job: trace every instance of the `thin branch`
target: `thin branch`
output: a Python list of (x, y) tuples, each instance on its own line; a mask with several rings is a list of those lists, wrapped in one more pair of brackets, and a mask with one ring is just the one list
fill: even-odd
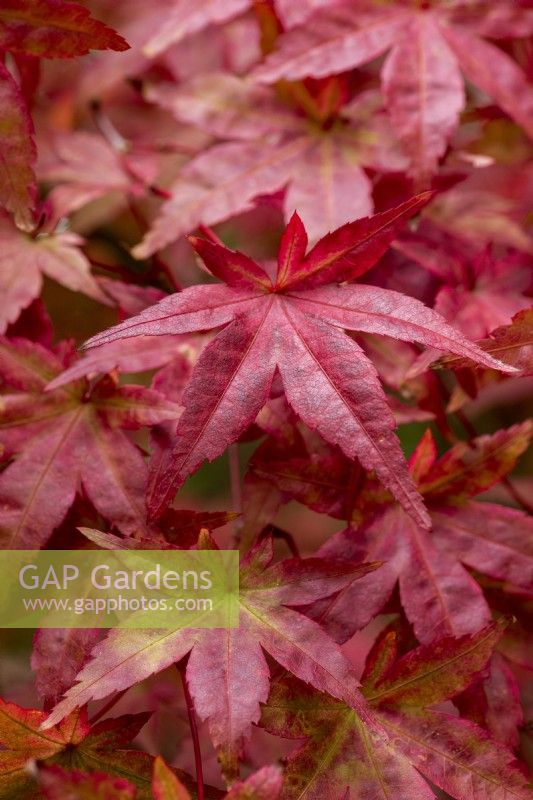
[(181, 679), (187, 710), (194, 751), (197, 786), (197, 796), (198, 800), (204, 800), (204, 787), (202, 758), (197, 724), (193, 701), (188, 686), (186, 678), (186, 661), (182, 659), (176, 666)]

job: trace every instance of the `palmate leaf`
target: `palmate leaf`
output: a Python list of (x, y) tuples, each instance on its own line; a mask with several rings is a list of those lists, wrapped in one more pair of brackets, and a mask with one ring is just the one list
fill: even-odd
[(318, 604), (312, 613), (338, 641), (345, 641), (381, 610), (399, 579), (401, 601), (419, 640), (428, 641), (443, 635), (458, 635), (478, 631), (490, 617), (489, 609), (480, 587), (463, 565), (496, 579), (506, 581), (528, 592), (533, 588), (533, 521), (522, 512), (490, 503), (475, 502), (472, 498), (494, 485), (513, 468), (518, 458), (528, 448), (533, 429), (529, 421), (505, 430), (454, 446), (440, 459), (436, 460), (436, 447), (429, 432), (424, 436), (411, 460), (411, 472), (426, 503), (432, 523), (432, 532), (423, 531), (396, 506), (390, 504), (385, 493), (370, 482), (353, 498), (353, 465), (338, 452), (295, 458), (262, 461), (258, 452), (252, 468), (258, 478), (269, 480), (287, 497), (293, 497), (317, 511), (342, 519), (352, 512), (355, 518), (365, 517), (359, 528), (348, 528), (329, 539), (319, 552), (326, 557), (381, 561), (385, 564), (375, 573), (348, 587), (331, 601)]
[(90, 12), (81, 5), (63, 0), (3, 0), (0, 10), (0, 50), (42, 58), (69, 58), (86, 54), (91, 50), (111, 49), (121, 51), (128, 49), (128, 45), (121, 36), (101, 22), (91, 17)]
[(35, 683), (37, 692), (42, 699), (45, 708), (50, 708), (57, 703), (66, 690), (72, 686), (76, 675), (86, 663), (93, 648), (102, 635), (102, 631), (98, 629), (81, 628), (55, 629), (47, 628), (36, 631), (34, 638), (31, 665), (35, 675)]
[(532, 26), (531, 16), (525, 7), (521, 17), (522, 27), (519, 35), (517, 21), (520, 16), (510, 1), (499, 4), (498, 23), (487, 24), (490, 12), (468, 17), (461, 2), (437, 3), (432, 8), (408, 7), (401, 4), (382, 6), (378, 3), (352, 4), (338, 3), (319, 11), (301, 27), (288, 32), (280, 38), (278, 48), (255, 71), (256, 80), (263, 82), (274, 82), (280, 79), (297, 80), (310, 76), (318, 78), (355, 68), (390, 51), (382, 71), (383, 89), (394, 127), (411, 157), (413, 174), (424, 180), (433, 172), (459, 122), (459, 115), (464, 106), (465, 96), (460, 72), (485, 92), (531, 136), (533, 136), (533, 90), (516, 62), (499, 48), (482, 40), (481, 36), (527, 36)]
[[(478, 343), (481, 349), (499, 359), (513, 366), (526, 376), (533, 374), (533, 307), (515, 315), (510, 325), (503, 326), (492, 331), (490, 338), (484, 339)], [(454, 369), (470, 368), (471, 364), (463, 359), (445, 358), (441, 363)]]
[(171, 501), (179, 485), (207, 458), (212, 460), (245, 431), (267, 401), (275, 372), (279, 371), (289, 404), (308, 426), (317, 430), (328, 441), (338, 445), (349, 458), (357, 456), (366, 469), (372, 469), (422, 527), (428, 524), (428, 516), (410, 478), (394, 431), (395, 423), (373, 367), (355, 341), (343, 334), (341, 328), (391, 336), (466, 356), (479, 363), (506, 371), (510, 370), (484, 354), (435, 313), (413, 298), (372, 286), (337, 284), (359, 277), (382, 256), (400, 227), (430, 199), (426, 192), (387, 212), (347, 224), (322, 239), (304, 256), (307, 239), (301, 220), (295, 214), (285, 232), (280, 248), (277, 277), (273, 281), (259, 265), (241, 253), (198, 238), (190, 240), (210, 271), (228, 285), (195, 286), (175, 295), (109, 331), (92, 338), (87, 345), (92, 348), (137, 336), (175, 334), (226, 326), (201, 355), (183, 397), (185, 411), (178, 424), (176, 445), (161, 458), (152, 474), (148, 503), (152, 514), (158, 516)]
[(48, 197), (57, 219), (70, 214), (91, 202), (105, 199), (115, 212), (126, 206), (128, 198), (139, 198), (145, 194), (149, 185), (154, 181), (157, 173), (157, 159), (155, 154), (142, 153), (140, 158), (125, 140), (119, 139), (114, 147), (100, 135), (84, 131), (75, 131), (68, 134), (58, 133), (41, 142), (37, 171), (39, 179), (55, 184)]
[[(289, 559), (272, 565), (272, 540), (264, 539), (241, 562), (240, 587), (240, 626), (236, 628), (206, 630), (189, 628), (165, 631), (113, 631), (93, 652), (93, 658), (78, 675), (78, 683), (71, 688), (46, 721), (47, 728), (55, 724), (78, 706), (128, 687), (190, 654), (187, 665), (187, 679), (197, 712), (202, 719), (207, 719), (211, 736), (216, 747), (228, 747), (249, 732), (250, 725), (259, 719), (261, 702), (267, 701), (269, 687), (269, 670), (263, 650), (294, 675), (335, 697), (340, 697), (366, 719), (367, 713), (352, 666), (335, 643), (316, 624), (294, 608), (336, 592), (373, 569), (375, 565), (338, 563), (314, 559)], [(214, 546), (204, 536), (198, 546)]]
[(371, 213), (373, 209), (372, 183), (364, 168), (382, 171), (404, 171), (408, 162), (396, 142), (377, 96), (373, 92), (365, 96), (365, 102), (353, 102), (341, 107), (327, 126), (302, 115), (301, 108), (281, 102), (274, 87), (255, 87), (250, 82), (225, 73), (202, 74), (183, 84), (162, 84), (147, 88), (144, 95), (147, 99), (170, 111), (182, 123), (191, 124), (216, 137), (219, 141), (186, 164), (171, 190), (172, 198), (166, 203), (142, 242), (134, 248), (134, 255), (143, 258), (194, 229), (200, 224), (212, 225), (248, 209), (256, 197), (284, 189), (284, 213), (287, 223), (296, 208), (312, 242), (345, 223)]
[[(0, 53), (12, 53), (20, 70), (26, 58), (44, 57), (53, 58), (73, 57), (88, 53), (90, 49), (106, 49), (125, 50), (129, 46), (117, 33), (92, 17), (89, 11), (80, 5), (62, 0), (5, 0), (0, 7)], [(24, 98), (23, 88), (19, 87), (9, 71), (0, 63), (0, 98), (2, 109), (2, 123), (0, 127), (0, 147), (2, 154), (0, 161), (0, 203), (13, 215), (16, 225), (27, 232), (35, 228), (34, 213), (37, 196), (37, 189), (34, 172), (36, 153), (33, 137), (33, 123)], [(21, 78), (25, 75), (22, 69)]]
[[(496, 741), (501, 742), (512, 751), (520, 744), (520, 729), (524, 722), (524, 713), (521, 706), (520, 685), (511, 666), (500, 652), (495, 652), (491, 659), (487, 675), (481, 676), (454, 701), (462, 716), (484, 727)], [(503, 651), (505, 646), (503, 641), (499, 648)], [(513, 619), (512, 629), (516, 625)]]
[(140, 451), (127, 437), (122, 428), (136, 428), (178, 418), (181, 408), (158, 393), (139, 386), (118, 386), (116, 379), (108, 376), (93, 386), (84, 379), (45, 393), (45, 385), (74, 357), (68, 346), (57, 354), (27, 340), (0, 341), (0, 375), (9, 392), (3, 394), (0, 415), (0, 440), (6, 447), (5, 456), (16, 454), (16, 458), (0, 475), (0, 542), (4, 548), (32, 549), (44, 545), (51, 533), (62, 521), (82, 486), (97, 510), (123, 532), (138, 535), (149, 531), (143, 497), (147, 478), (145, 461)]
[[(38, 629), (34, 635), (31, 665), (35, 678), (36, 689), (47, 710), (53, 707), (74, 683), (76, 676), (87, 662), (95, 645), (102, 637), (102, 630), (81, 628), (55, 629)], [(133, 550), (138, 549), (183, 549), (195, 546), (201, 531), (210, 531), (225, 525), (240, 515), (232, 512), (199, 512), (181, 509), (169, 509), (159, 522), (159, 530), (149, 538), (126, 536), (122, 537), (92, 529), (80, 527), (79, 531), (100, 548)]]
[(140, 790), (139, 797), (150, 798), (149, 791), (153, 757), (139, 751), (129, 749), (131, 742), (148, 720), (150, 714), (143, 713), (105, 720), (91, 727), (84, 710), (76, 711), (59, 725), (45, 732), (39, 729), (46, 716), (44, 712), (24, 708), (0, 700), (0, 740), (2, 747), (0, 762), (0, 797), (6, 800), (28, 800), (42, 796), (26, 767), (29, 759), (34, 759), (44, 763), (110, 773), (134, 783)]
[[(132, 742), (150, 718), (150, 712), (105, 719), (95, 724), (89, 723), (85, 708), (76, 711), (61, 723), (44, 732), (41, 728), (47, 716), (43, 711), (28, 709), (0, 700), (0, 799), (5, 800), (40, 800), (44, 797), (62, 800), (82, 797), (121, 800), (152, 800), (151, 789), (154, 757), (132, 747)], [(196, 797), (191, 776), (180, 770), (172, 770), (172, 774), (184, 784), (194, 797)], [(217, 800), (222, 793), (206, 785), (206, 800)], [(27, 763), (31, 760), (37, 761), (37, 768), (29, 772)], [(44, 794), (37, 784), (36, 777), (43, 778)]]
[(368, 730), (352, 709), (289, 678), (276, 682), (263, 712), (261, 724), (272, 733), (288, 738), (307, 739), (288, 759), (281, 799), (288, 800), (305, 797), (311, 800), (338, 800), (342, 797), (355, 797), (376, 800), (411, 800), (416, 797), (431, 800), (435, 796), (421, 775), (458, 800), (524, 800), (531, 797), (521, 773), (514, 767), (512, 754), (490, 740), (483, 730), (464, 720), (426, 707), (453, 697), (466, 687), (485, 665), (501, 633), (499, 626), (490, 626), (473, 636), (442, 640), (429, 647), (420, 647), (395, 663), (395, 640), (393, 632), (382, 636), (371, 651), (363, 680), (363, 690), (382, 727), (382, 734)]
[(23, 309), (39, 296), (42, 288), (44, 275), (49, 277), (71, 290), (81, 292), (103, 304), (110, 305), (111, 301), (101, 289), (91, 273), (90, 263), (78, 247), (83, 241), (79, 236), (73, 233), (44, 234), (36, 238), (18, 229), (8, 216), (0, 213), (0, 290), (2, 294), (2, 304), (0, 310), (0, 333), (5, 333), (8, 324), (15, 322)]
[(402, 253), (425, 268), (443, 282), (436, 296), (434, 307), (440, 314), (473, 340), (481, 339), (498, 327), (509, 324), (516, 313), (530, 308), (532, 302), (530, 296), (532, 283), (530, 257), (520, 253), (512, 252), (498, 255), (489, 248), (479, 252), (456, 239), (427, 224), (421, 226), (415, 234), (409, 234), (396, 245)]

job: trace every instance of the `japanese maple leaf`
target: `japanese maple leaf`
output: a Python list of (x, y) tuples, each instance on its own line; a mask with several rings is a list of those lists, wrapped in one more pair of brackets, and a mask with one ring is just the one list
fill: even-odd
[(0, 415), (0, 440), (6, 447), (6, 455), (19, 454), (0, 475), (0, 539), (4, 548), (30, 549), (40, 547), (64, 518), (81, 486), (97, 510), (125, 533), (140, 534), (148, 530), (143, 499), (146, 482), (146, 467), (142, 454), (120, 428), (135, 428), (177, 418), (181, 408), (155, 392), (136, 385), (121, 386), (110, 376), (94, 385), (84, 380), (75, 382), (51, 392), (44, 392), (46, 384), (61, 371), (72, 355), (68, 347), (56, 354), (39, 345), (23, 340), (8, 341), (3, 339), (0, 344), (0, 374), (9, 392), (3, 394)]
[(35, 675), (35, 684), (37, 692), (43, 701), (45, 709), (49, 709), (58, 702), (65, 691), (72, 686), (76, 675), (88, 660), (91, 651), (102, 635), (102, 631), (98, 629), (78, 628), (58, 629), (47, 628), (36, 631), (34, 638), (31, 665)]
[(227, 284), (196, 286), (174, 295), (128, 321), (89, 340), (89, 348), (141, 335), (174, 334), (225, 326), (200, 357), (183, 397), (185, 411), (178, 426), (176, 447), (162, 454), (152, 475), (148, 502), (152, 514), (157, 515), (169, 504), (179, 486), (206, 458), (214, 459), (252, 423), (267, 400), (276, 369), (280, 374), (289, 404), (309, 427), (317, 429), (326, 440), (339, 445), (348, 458), (358, 457), (366, 469), (375, 469), (380, 479), (422, 526), (428, 523), (427, 514), (409, 476), (398, 441), (393, 434), (395, 424), (374, 369), (354, 340), (344, 334), (341, 328), (384, 334), (461, 354), (488, 366), (509, 370), (487, 356), (431, 310), (415, 299), (373, 286), (337, 284), (342, 281), (355, 280), (382, 256), (401, 225), (429, 200), (426, 193), (384, 213), (345, 225), (321, 240), (306, 256), (307, 237), (300, 219), (295, 213), (281, 241), (275, 279), (248, 257), (210, 241), (194, 238), (190, 240), (210, 271)]
[(53, 233), (31, 234), (20, 231), (8, 216), (0, 212), (0, 290), (2, 294), (2, 302), (0, 306), (0, 333), (4, 333), (9, 323), (15, 322), (23, 309), (40, 295), (44, 276), (50, 277), (73, 291), (79, 291), (107, 305), (111, 304), (109, 297), (105, 294), (91, 274), (89, 262), (78, 247), (83, 241), (76, 233)]
[(16, 54), (35, 56), (41, 58), (69, 58), (86, 54), (91, 50), (100, 50), (111, 49), (121, 51), (128, 49), (128, 45), (121, 36), (101, 22), (93, 18), (88, 10), (81, 5), (63, 0), (2, 0), (0, 11), (0, 49)]
[[(187, 381), (201, 349), (200, 337), (190, 335), (172, 335), (157, 337), (141, 336), (126, 342), (113, 342), (84, 354), (70, 366), (48, 384), (47, 389), (54, 389), (85, 377), (91, 378), (116, 370), (122, 373), (133, 373), (162, 368), (154, 377), (152, 388), (170, 397), (169, 384), (172, 384), (172, 399), (176, 400)], [(119, 307), (119, 317), (121, 321), (142, 311), (167, 296), (164, 292), (153, 287), (142, 287), (132, 284), (123, 284), (121, 281), (98, 277), (98, 284)], [(180, 392), (176, 391), (180, 383)]]
[(396, 661), (396, 641), (394, 631), (380, 638), (369, 655), (363, 679), (363, 691), (387, 737), (368, 730), (355, 711), (344, 704), (320, 694), (292, 679), (282, 679), (274, 684), (267, 706), (263, 710), (261, 723), (269, 732), (286, 738), (307, 739), (288, 757), (281, 800), (293, 800), (303, 797), (313, 800), (336, 800), (355, 797), (434, 800), (435, 794), (424, 778), (457, 800), (524, 800), (531, 797), (524, 777), (515, 765), (512, 753), (490, 739), (484, 730), (457, 716), (431, 707), (453, 697), (463, 690), (484, 667), (501, 632), (497, 626), (489, 626), (476, 635), (442, 639), (430, 646), (421, 646)]
[(105, 198), (107, 204), (106, 213), (110, 213), (109, 208), (116, 213), (126, 206), (128, 198), (138, 199), (144, 195), (157, 174), (156, 156), (136, 153), (122, 137), (118, 138), (114, 146), (100, 135), (83, 131), (75, 131), (68, 134), (57, 134), (42, 142), (37, 169), (39, 179), (55, 184), (48, 196), (56, 218), (68, 215), (78, 210), (90, 202)]
[(500, 652), (495, 652), (492, 656), (487, 674), (481, 676), (456, 698), (455, 704), (463, 716), (485, 728), (495, 740), (501, 742), (512, 751), (520, 745), (520, 729), (524, 722), (524, 713), (521, 706), (520, 695), (520, 685), (511, 666)]
[(17, 225), (24, 230), (31, 230), (33, 226), (33, 209), (35, 205), (37, 191), (34, 170), (36, 152), (33, 137), (34, 130), (32, 120), (20, 88), (8, 70), (0, 63), (0, 102), (2, 110), (2, 125), (0, 129), (0, 150), (2, 154), (0, 161), (0, 204), (13, 215)]
[(450, 321), (471, 339), (475, 340), (483, 338), (496, 328), (510, 323), (513, 316), (520, 311), (529, 308), (532, 304), (531, 291), (533, 287), (530, 258), (520, 253), (510, 253), (498, 256), (489, 248), (473, 254), (445, 234), (437, 235), (430, 228), (407, 237), (397, 245), (401, 252), (416, 261), (445, 283), (439, 290), (436, 297), (434, 307), (444, 318)]
[(420, 3), (362, 3), (346, 0), (318, 12), (301, 27), (288, 32), (279, 39), (278, 47), (255, 72), (256, 80), (269, 83), (281, 79), (296, 80), (310, 76), (318, 78), (358, 67), (390, 51), (382, 68), (383, 91), (394, 128), (410, 155), (414, 174), (424, 180), (435, 170), (457, 126), (466, 101), (461, 70), (466, 78), (485, 92), (531, 136), (533, 136), (533, 90), (516, 62), (499, 48), (482, 38), (504, 38), (527, 35), (532, 29), (531, 11), (516, 9), (514, 3), (481, 4), (470, 11), (461, 0)]
[(45, 712), (22, 708), (17, 705), (0, 700), (0, 742), (2, 746), (0, 762), (0, 798), (23, 800), (44, 796), (38, 791), (34, 780), (27, 769), (28, 760), (33, 759), (48, 765), (54, 764), (63, 767), (103, 771), (133, 782), (140, 790), (140, 797), (149, 798), (153, 757), (146, 753), (131, 749), (130, 744), (150, 717), (147, 713), (123, 716), (115, 719), (107, 719), (94, 725), (88, 722), (86, 710), (76, 711), (60, 723), (45, 732), (40, 729), (47, 716)]
[[(478, 342), (480, 348), (515, 367), (525, 376), (533, 374), (533, 307), (515, 315), (510, 325), (500, 327), (493, 331), (490, 337)], [(470, 364), (463, 359), (456, 359), (450, 358), (442, 360), (445, 365), (458, 369), (470, 367)]]
[[(272, 541), (266, 537), (241, 561), (240, 584), (240, 624), (238, 628), (127, 631), (117, 629), (93, 650), (93, 658), (78, 675), (78, 683), (70, 689), (48, 718), (46, 727), (52, 726), (78, 706), (128, 687), (190, 654), (187, 663), (187, 679), (198, 716), (208, 721), (211, 737), (216, 747), (227, 748), (249, 732), (250, 725), (260, 718), (259, 704), (266, 701), (269, 690), (269, 670), (263, 650), (291, 673), (336, 697), (340, 697), (366, 717), (366, 712), (352, 666), (340, 649), (319, 626), (293, 608), (338, 591), (364, 574), (376, 565), (338, 563), (317, 559), (289, 559), (272, 564)], [(205, 535), (199, 539), (199, 546), (214, 546)]]
[(310, 118), (319, 109), (310, 109), (306, 117), (297, 107), (281, 101), (274, 87), (255, 87), (245, 80), (222, 72), (199, 75), (185, 85), (164, 84), (148, 88), (146, 97), (172, 112), (180, 122), (193, 124), (222, 140), (191, 160), (182, 170), (171, 191), (173, 198), (167, 201), (148, 234), (134, 250), (136, 256), (143, 258), (196, 228), (199, 224), (212, 225), (248, 209), (255, 198), (286, 188), (284, 199), (284, 212), (287, 223), (296, 208), (312, 242), (348, 221), (368, 215), (373, 211), (372, 184), (364, 169), (368, 167), (378, 171), (403, 171), (407, 165), (405, 157), (397, 148), (376, 94), (369, 93), (344, 106), (327, 119)]
[[(81, 628), (55, 629), (48, 628), (37, 630), (34, 637), (31, 664), (32, 669), (35, 674), (35, 684), (37, 692), (43, 701), (45, 709), (49, 709), (57, 703), (65, 692), (74, 684), (76, 676), (88, 660), (95, 645), (102, 637), (102, 630)], [(99, 547), (105, 549), (180, 549), (194, 547), (202, 530), (212, 531), (234, 520), (239, 514), (232, 512), (199, 512), (183, 509), (169, 509), (159, 521), (159, 533), (149, 538), (125, 536), (121, 537), (95, 530), (81, 527), (77, 529)]]
[(533, 241), (530, 232), (524, 228), (523, 222), (533, 203), (533, 165), (525, 164), (504, 166), (500, 164), (474, 169), (466, 179), (438, 195), (422, 215), (431, 223), (446, 234), (464, 241), (480, 250), (491, 244), (499, 244), (531, 254)]
[[(0, 54), (11, 53), (15, 58), (34, 57), (58, 58), (83, 55), (91, 49), (106, 49), (125, 50), (129, 46), (117, 33), (90, 16), (90, 12), (82, 6), (62, 0), (3, 0), (0, 10)], [(37, 193), (34, 168), (36, 154), (33, 139), (33, 123), (21, 89), (6, 68), (0, 64), (0, 97), (3, 119), (0, 134), (0, 149), (3, 155), (0, 164), (0, 202), (9, 212), (13, 213), (16, 224), (23, 230), (32, 230), (34, 226), (33, 215)]]
[(533, 426), (528, 422), (453, 447), (437, 461), (435, 444), (429, 431), (425, 434), (411, 460), (411, 472), (428, 509), (432, 525), (431, 533), (423, 530), (397, 506), (390, 506), (380, 487), (359, 483), (352, 463), (337, 453), (254, 464), (254, 469), (263, 480), (269, 477), (287, 496), (296, 498), (318, 511), (341, 519), (351, 515), (365, 520), (358, 529), (349, 528), (332, 537), (318, 552), (326, 557), (383, 561), (384, 565), (371, 579), (367, 577), (342, 592), (330, 603), (320, 603), (312, 614), (341, 642), (361, 628), (383, 607), (398, 579), (402, 604), (419, 640), (426, 642), (443, 635), (458, 635), (475, 632), (490, 619), (489, 607), (480, 587), (462, 565), (530, 592), (533, 587), (533, 520), (520, 511), (490, 503), (476, 502), (473, 498), (496, 483), (511, 470), (530, 442)]

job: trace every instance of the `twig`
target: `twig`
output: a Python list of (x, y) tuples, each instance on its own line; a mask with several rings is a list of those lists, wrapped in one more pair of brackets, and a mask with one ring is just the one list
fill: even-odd
[(193, 701), (188, 686), (186, 679), (186, 661), (184, 659), (176, 665), (181, 679), (187, 710), (194, 751), (197, 786), (197, 796), (198, 800), (204, 800), (204, 791), (203, 768), (198, 729), (197, 724)]

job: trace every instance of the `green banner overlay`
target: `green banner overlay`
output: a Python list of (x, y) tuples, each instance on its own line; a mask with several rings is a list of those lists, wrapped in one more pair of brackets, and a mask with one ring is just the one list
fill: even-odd
[(173, 629), (185, 627), (194, 628), (225, 628), (238, 627), (239, 551), (187, 550), (56, 550), (52, 551), (4, 550), (0, 552), (0, 628), (150, 628)]

